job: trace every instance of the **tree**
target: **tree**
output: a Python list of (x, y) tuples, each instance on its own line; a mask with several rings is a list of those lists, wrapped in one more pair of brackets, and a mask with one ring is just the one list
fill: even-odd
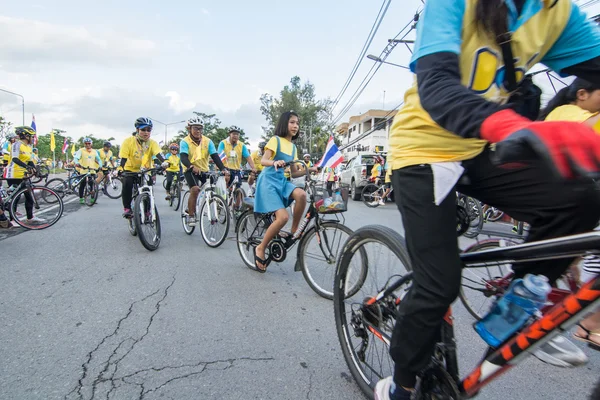
[[(78, 140), (74, 141), (69, 137), (62, 134), (66, 131), (59, 130), (55, 130), (55, 144), (56, 146), (54, 154), (57, 160), (66, 160), (67, 154), (62, 153), (62, 149), (64, 142), (66, 136), (69, 144), (67, 151), (69, 159), (71, 159), (71, 151), (72, 143), (75, 143), (75, 147), (76, 151), (84, 147), (83, 141), (84, 137), (79, 138)], [(37, 142), (38, 153), (40, 158), (53, 158), (53, 153), (50, 149), (50, 134), (42, 135), (38, 135), (38, 144)], [(112, 137), (108, 139), (97, 138), (92, 135), (87, 136), (92, 139), (92, 148), (97, 150), (102, 149), (105, 141), (116, 140)], [(120, 145), (114, 145), (110, 148), (115, 156), (117, 156), (120, 148)]]
[(0, 143), (2, 143), (6, 140), (6, 136), (7, 136), (12, 126), (12, 123), (7, 121), (6, 119), (0, 116)]
[(301, 135), (296, 143), (300, 152), (307, 151), (312, 154), (324, 151), (329, 136), (335, 131), (330, 123), (330, 114), (332, 103), (330, 99), (317, 100), (314, 85), (308, 81), (302, 83), (300, 77), (295, 76), (290, 79), (289, 85), (285, 85), (277, 99), (266, 92), (260, 97), (261, 105), (260, 109), (266, 120), (267, 125), (263, 127), (263, 140), (268, 140), (273, 134), (279, 118), (284, 111), (295, 111), (299, 116), (301, 127)]
[[(203, 119), (204, 123), (204, 135), (212, 140), (217, 148), (221, 141), (228, 137), (229, 130), (232, 126), (221, 127), (221, 120), (216, 117), (216, 114), (206, 114), (201, 112), (193, 111), (196, 115)], [(188, 135), (188, 133), (185, 129), (179, 131), (172, 141), (177, 143)], [(247, 139), (244, 130), (240, 127), (237, 128), (241, 130), (240, 135), (240, 142), (245, 143)]]

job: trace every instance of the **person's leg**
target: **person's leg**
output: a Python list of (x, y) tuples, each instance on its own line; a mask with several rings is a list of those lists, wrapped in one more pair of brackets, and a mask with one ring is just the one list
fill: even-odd
[(444, 315), (459, 293), (462, 265), (459, 256), (456, 234), (456, 195), (453, 189), (438, 207), (434, 202), (433, 175), (430, 165), (409, 167), (393, 171), (392, 184), (397, 188), (411, 188), (411, 190), (397, 191), (396, 202), (401, 214), (404, 227), (407, 247), (414, 273), (411, 289), (400, 305), (398, 318), (395, 325), (391, 341), (390, 354), (395, 363), (394, 383), (405, 388), (413, 388), (416, 382), (416, 374), (429, 363)]
[(176, 173), (168, 171), (166, 173), (166, 188), (167, 196), (169, 196), (170, 189), (173, 181), (174, 175)]
[(304, 211), (306, 207), (306, 193), (303, 189), (296, 188), (292, 193), (291, 198), (295, 201), (295, 205), (293, 211), (293, 216), (291, 232), (294, 234), (298, 228), (299, 223), (302, 218), (304, 214)]
[(329, 197), (332, 197), (333, 195), (333, 181), (328, 181), (326, 185), (326, 189), (329, 195)]
[(124, 210), (127, 211), (127, 210), (131, 211), (131, 203), (133, 195), (134, 177), (130, 176), (124, 176), (122, 180), (123, 187), (122, 190), (122, 202)]
[(198, 185), (198, 181), (196, 176), (191, 169), (186, 171), (184, 175), (190, 189), (190, 195), (188, 199), (187, 209), (189, 214), (190, 218), (195, 218), (196, 210), (196, 202), (200, 189)]
[(80, 201), (81, 203), (84, 198), (84, 194), (85, 186), (88, 185), (87, 179), (86, 177), (86, 181), (84, 181), (79, 184), (78, 191)]
[[(261, 242), (255, 249), (255, 253), (258, 258), (265, 259), (265, 254), (266, 248), (269, 243), (280, 231), (285, 225), (288, 221), (288, 214), (286, 208), (281, 208), (283, 209), (278, 209), (275, 213), (275, 218), (274, 220), (267, 229)], [(256, 265), (259, 269), (264, 270), (266, 269), (266, 266), (257, 261)]]

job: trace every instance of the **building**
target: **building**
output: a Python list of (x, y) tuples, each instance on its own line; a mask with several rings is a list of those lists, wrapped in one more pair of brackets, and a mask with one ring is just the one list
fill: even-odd
[[(370, 110), (360, 115), (350, 117), (349, 122), (344, 122), (336, 127), (336, 132), (341, 142), (340, 148), (346, 160), (363, 152), (374, 153), (388, 152), (388, 137), (393, 118), (397, 111), (395, 110)], [(368, 134), (357, 142), (354, 141), (368, 131)]]

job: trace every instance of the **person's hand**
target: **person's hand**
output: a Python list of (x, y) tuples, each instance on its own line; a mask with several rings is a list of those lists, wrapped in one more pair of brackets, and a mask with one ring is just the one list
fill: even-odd
[(74, 165), (79, 168), (83, 168), (81, 164), (77, 163), (77, 164)]
[(274, 161), (273, 166), (275, 169), (276, 171), (279, 168), (284, 167), (286, 163), (282, 160), (276, 160), (278, 161)]
[(226, 177), (229, 177), (230, 175), (230, 171), (228, 169), (224, 169), (223, 172)]
[(169, 162), (166, 161), (162, 163), (161, 166), (163, 169), (167, 169), (169, 166), (170, 165)]
[(200, 174), (200, 171), (198, 167), (194, 166), (192, 166), (192, 169), (193, 173), (197, 175)]
[(514, 163), (530, 163), (536, 159), (540, 159), (546, 162), (556, 174), (564, 178), (572, 178), (580, 176), (591, 177), (600, 177), (600, 136), (591, 128), (581, 123), (566, 121), (555, 121), (533, 122), (519, 115), (515, 111), (508, 109), (492, 114), (482, 123), (480, 134), (481, 138), (493, 143), (492, 160), (499, 165), (504, 165)]

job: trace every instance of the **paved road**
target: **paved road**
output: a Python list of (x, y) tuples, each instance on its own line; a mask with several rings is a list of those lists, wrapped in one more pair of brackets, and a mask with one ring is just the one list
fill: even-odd
[[(308, 287), (301, 274), (293, 272), (294, 255), (281, 265), (272, 264), (267, 274), (259, 274), (246, 268), (241, 261), (233, 241), (228, 240), (219, 249), (208, 249), (197, 231), (190, 237), (183, 233), (178, 215), (161, 200), (159, 206), (164, 238), (157, 252), (148, 252), (127, 232), (119, 201), (103, 197), (92, 209), (76, 204), (54, 227), (40, 232), (27, 232), (0, 239), (0, 250), (8, 262), (3, 263), (3, 278), (0, 282), (0, 356), (0, 399), (358, 399), (362, 398), (344, 362), (335, 331), (331, 302), (319, 297)], [(591, 360), (588, 366), (574, 370), (554, 369), (533, 358), (484, 390), (480, 399), (583, 399), (598, 376), (600, 357), (588, 351)], [(470, 326), (473, 321), (461, 307), (456, 307), (457, 332), (463, 372), (479, 358), (483, 347)], [(346, 222), (354, 229), (368, 223), (378, 223), (401, 229), (400, 216), (393, 205), (369, 210), (360, 203), (351, 203)], [(159, 198), (164, 195), (159, 184)]]

